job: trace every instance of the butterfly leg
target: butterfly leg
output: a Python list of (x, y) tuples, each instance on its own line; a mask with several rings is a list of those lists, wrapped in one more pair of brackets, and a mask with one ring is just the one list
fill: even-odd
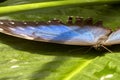
[(102, 50), (102, 48), (103, 48), (109, 52), (112, 53), (112, 51), (103, 45), (102, 44), (98, 44), (94, 46), (93, 47), (97, 50)]
[(100, 46), (102, 47), (106, 50), (111, 53), (114, 53), (112, 51), (103, 45)]

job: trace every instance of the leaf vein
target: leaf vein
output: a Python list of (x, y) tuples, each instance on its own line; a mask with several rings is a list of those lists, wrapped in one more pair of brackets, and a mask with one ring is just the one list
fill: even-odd
[(86, 66), (90, 64), (93, 60), (89, 60), (85, 62), (84, 62), (82, 66), (80, 65), (71, 72), (65, 77), (64, 76), (63, 80), (69, 80), (75, 76), (77, 74), (83, 70)]

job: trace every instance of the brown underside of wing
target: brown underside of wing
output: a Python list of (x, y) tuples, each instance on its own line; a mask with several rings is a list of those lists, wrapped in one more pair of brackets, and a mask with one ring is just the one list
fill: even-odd
[(77, 25), (81, 27), (83, 26), (84, 28), (85, 25), (92, 26), (103, 27), (103, 25), (102, 21), (98, 21), (95, 23), (93, 23), (93, 18), (88, 18), (84, 20), (82, 17), (77, 16), (75, 19), (75, 21), (74, 21), (72, 16), (69, 16), (67, 21), (68, 22), (64, 23), (60, 20), (55, 18), (54, 19), (47, 22), (41, 21), (22, 21), (8, 20), (0, 20), (0, 26), (8, 25), (6, 26), (10, 27), (14, 27), (18, 26), (25, 27), (29, 25), (30, 26), (35, 26), (33, 27), (40, 25), (48, 25), (53, 24), (54, 25), (58, 25), (62, 24), (70, 26), (73, 25)]

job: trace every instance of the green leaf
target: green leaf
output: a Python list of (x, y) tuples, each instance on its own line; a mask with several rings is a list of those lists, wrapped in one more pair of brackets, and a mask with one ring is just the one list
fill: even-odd
[[(10, 36), (0, 33), (0, 66), (0, 80), (119, 80), (120, 76), (120, 61), (119, 63), (120, 55), (120, 51), (119, 49), (120, 45), (117, 45), (109, 47), (108, 48), (114, 52), (110, 53), (105, 50), (106, 51), (98, 51), (94, 49), (89, 50), (91, 51), (86, 52), (91, 47), (76, 46), (64, 45), (48, 43), (38, 42), (26, 40)], [(39, 0), (28, 0), (30, 1), (22, 0), (9, 0), (0, 4), (1, 6), (5, 6), (0, 8), (0, 13), (5, 16), (0, 16), (0, 19), (11, 19), (23, 21), (24, 20), (29, 21), (47, 21), (54, 18), (58, 18), (65, 22), (66, 21), (68, 16), (81, 16), (85, 18), (89, 17), (93, 17), (94, 21), (103, 20), (105, 26), (109, 28), (114, 29), (118, 26), (120, 25), (119, 20), (120, 22), (120, 8), (119, 4), (111, 4), (113, 3), (117, 1), (118, 0), (81, 0), (76, 0), (75, 3), (71, 2), (74, 0), (64, 0), (54, 1), (48, 0), (51, 2), (44, 2), (44, 0), (41, 0), (41, 2), (46, 3), (54, 3), (53, 5), (45, 6), (49, 8), (43, 8), (43, 5), (40, 6), (34, 9), (32, 5), (32, 10), (30, 10), (31, 8), (22, 7), (22, 9), (17, 9), (21, 6), (17, 4), (21, 4), (25, 6), (29, 4), (33, 5), (34, 4), (41, 4)], [(55, 5), (56, 2), (63, 2), (61, 1), (69, 2), (64, 4), (59, 3)], [(76, 1), (80, 2), (76, 5), (69, 5), (68, 7), (68, 4), (75, 4), (78, 2)], [(11, 5), (15, 5), (15, 10), (13, 10), (13, 6)], [(7, 12), (6, 7), (9, 8)], [(52, 7), (52, 6), (56, 6), (57, 7)], [(92, 2), (92, 5), (88, 5), (91, 4)], [(25, 11), (23, 11), (24, 8)], [(85, 2), (88, 1), (90, 2)], [(59, 6), (57, 5), (60, 4)]]

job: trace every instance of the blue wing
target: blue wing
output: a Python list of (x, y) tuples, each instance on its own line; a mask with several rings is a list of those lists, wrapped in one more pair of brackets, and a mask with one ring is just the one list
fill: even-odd
[(59, 43), (63, 44), (74, 45), (93, 45), (97, 44), (97, 42), (101, 37), (106, 35), (108, 32), (108, 30), (101, 27), (89, 26), (79, 27), (81, 26), (69, 26), (61, 24), (57, 25), (53, 24), (47, 25), (39, 25), (35, 26), (25, 25), (27, 26), (16, 25), (14, 28), (15, 23), (13, 24), (9, 23), (8, 25), (8, 23), (4, 23), (4, 25), (2, 24), (0, 25), (0, 29), (4, 29), (2, 30), (0, 30), (1, 32), (11, 35), (18, 37), (27, 39), (31, 40), (47, 42)]
[(116, 31), (111, 33), (107, 40), (105, 41), (104, 45), (109, 45), (120, 44), (120, 30), (118, 30)]

